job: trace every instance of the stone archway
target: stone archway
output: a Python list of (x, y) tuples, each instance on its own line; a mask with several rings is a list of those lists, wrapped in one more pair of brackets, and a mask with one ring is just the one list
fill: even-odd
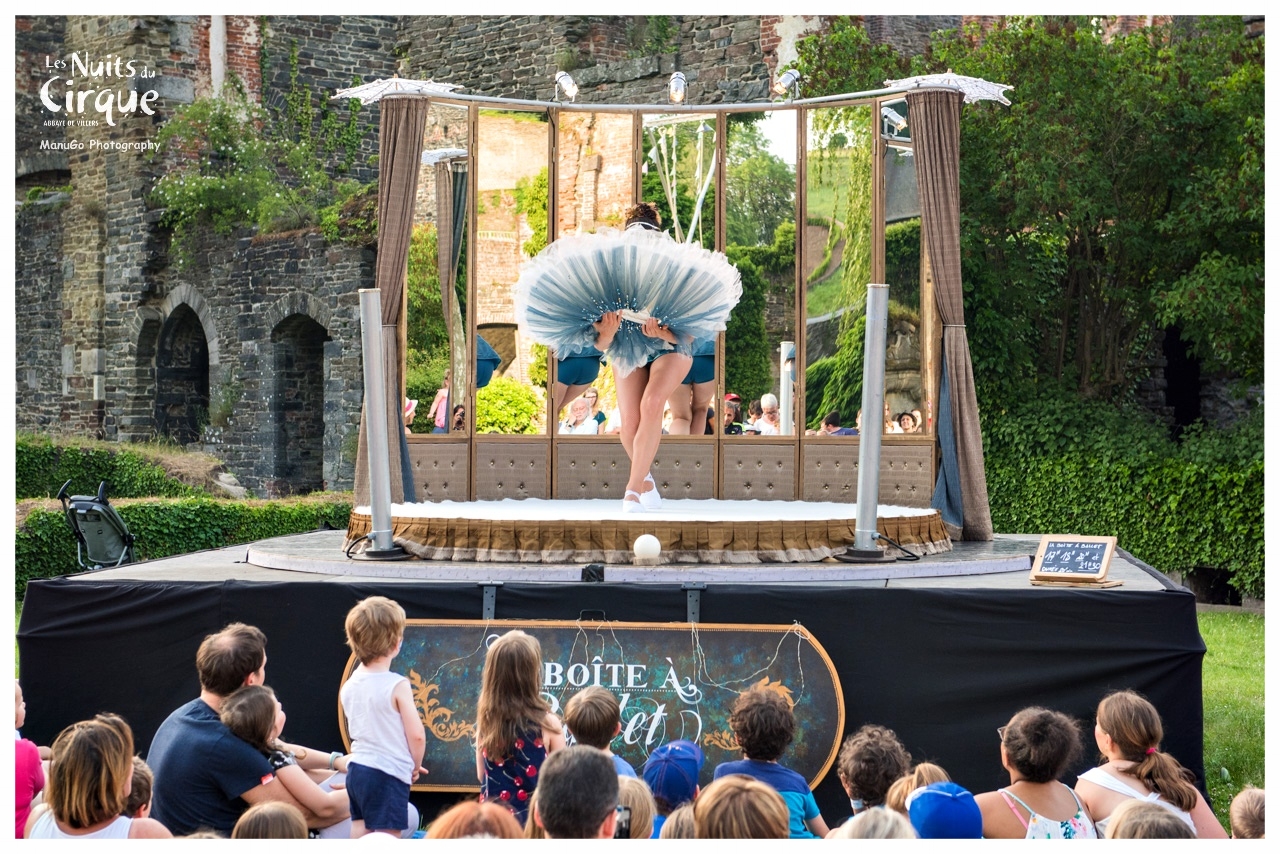
[(272, 476), (267, 491), (274, 495), (301, 494), (325, 488), (324, 466), (325, 402), (325, 372), (324, 345), (330, 338), (325, 328), (306, 314), (290, 314), (278, 322), (271, 330), (273, 376), (270, 393), (270, 413), (274, 428)]
[(200, 429), (208, 418), (210, 358), (209, 346), (201, 320), (189, 305), (177, 305), (166, 318), (161, 328), (155, 351), (155, 395), (154, 412), (156, 436), (171, 438), (182, 445), (200, 440)]

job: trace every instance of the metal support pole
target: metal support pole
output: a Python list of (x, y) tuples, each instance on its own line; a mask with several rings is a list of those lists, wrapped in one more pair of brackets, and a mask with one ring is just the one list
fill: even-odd
[(779, 412), (780, 434), (790, 435), (796, 432), (794, 420), (795, 368), (795, 361), (796, 349), (794, 341), (782, 341), (779, 348), (780, 358)]
[(362, 557), (372, 559), (401, 559), (408, 557), (401, 547), (394, 544), (391, 530), (389, 449), (381, 319), (380, 292), (376, 289), (359, 289), (365, 400), (365, 417), (370, 485), (371, 529), (368, 538), (373, 545), (360, 553)]
[(883, 416), (887, 321), (888, 284), (868, 284), (862, 397), (862, 426), (860, 434), (857, 510), (854, 545), (847, 551), (850, 557), (875, 561), (887, 559), (877, 545), (878, 500)]

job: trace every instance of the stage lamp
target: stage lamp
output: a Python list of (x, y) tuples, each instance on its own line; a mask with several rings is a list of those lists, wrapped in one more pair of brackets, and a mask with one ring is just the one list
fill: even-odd
[(680, 104), (684, 102), (686, 93), (686, 80), (685, 76), (682, 72), (676, 71), (671, 76), (669, 83), (668, 91), (669, 101), (673, 104)]
[(788, 100), (793, 100), (799, 97), (799, 84), (801, 77), (798, 71), (794, 69), (789, 69), (779, 76), (772, 89), (775, 94), (786, 96)]
[(561, 92), (571, 100), (569, 101), (574, 101), (578, 92), (578, 86), (567, 72), (563, 71), (558, 71), (555, 76), (555, 91), (554, 100), (559, 101)]
[(882, 106), (882, 116), (888, 126), (892, 129), (893, 133), (899, 133), (907, 127), (907, 122), (906, 118), (888, 106)]

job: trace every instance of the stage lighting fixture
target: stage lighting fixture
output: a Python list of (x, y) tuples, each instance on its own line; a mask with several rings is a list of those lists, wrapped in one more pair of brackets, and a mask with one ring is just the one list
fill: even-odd
[(786, 96), (788, 100), (794, 100), (799, 97), (799, 84), (801, 77), (798, 71), (794, 69), (789, 69), (779, 76), (771, 89), (775, 94)]
[(682, 72), (676, 71), (671, 76), (669, 83), (668, 93), (669, 99), (672, 104), (680, 104), (684, 102), (686, 93), (686, 80), (685, 76)]
[(561, 92), (568, 97), (570, 101), (574, 101), (578, 92), (578, 86), (567, 72), (563, 71), (558, 71), (555, 76), (555, 91), (554, 100), (559, 101)]

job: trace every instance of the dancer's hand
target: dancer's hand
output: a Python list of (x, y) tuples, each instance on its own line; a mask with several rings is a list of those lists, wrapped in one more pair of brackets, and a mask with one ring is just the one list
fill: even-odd
[(669, 327), (659, 322), (657, 318), (651, 317), (646, 319), (641, 328), (643, 333), (648, 337), (654, 338), (658, 338), (674, 345), (676, 342), (676, 337)]
[(621, 324), (621, 316), (616, 312), (608, 312), (603, 315), (600, 320), (595, 322), (593, 326), (597, 333), (596, 348), (602, 352), (609, 349)]

